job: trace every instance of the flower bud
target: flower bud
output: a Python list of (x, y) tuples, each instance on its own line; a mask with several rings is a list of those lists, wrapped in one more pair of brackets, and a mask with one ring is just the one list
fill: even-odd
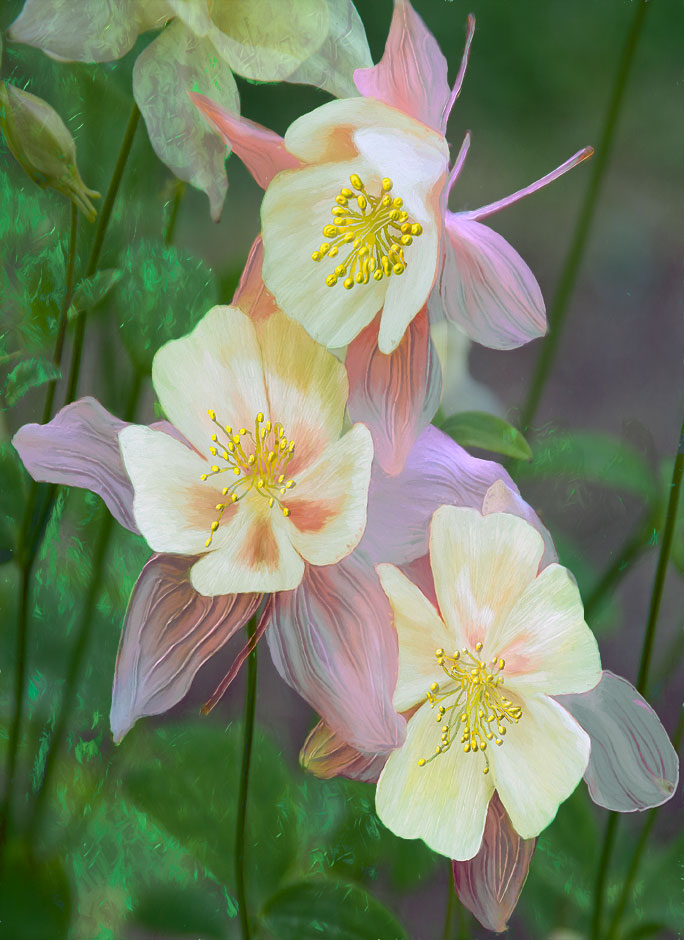
[(100, 194), (87, 188), (80, 175), (76, 162), (76, 147), (73, 137), (57, 112), (44, 100), (11, 84), (2, 81), (0, 85), (0, 124), (10, 150), (33, 181), (42, 187), (51, 187), (65, 195), (93, 222), (97, 212), (88, 197), (99, 198)]

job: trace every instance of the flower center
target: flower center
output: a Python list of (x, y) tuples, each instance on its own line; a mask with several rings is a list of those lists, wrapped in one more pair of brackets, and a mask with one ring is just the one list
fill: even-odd
[[(503, 696), (500, 689), (504, 681), (502, 674), (506, 662), (500, 658), (491, 660), (491, 672), (486, 663), (464, 648), (450, 656), (441, 649), (436, 650), (436, 658), (449, 680), (441, 688), (439, 683), (433, 682), (426, 696), (432, 708), (437, 708), (437, 722), (441, 724), (441, 743), (430, 758), (418, 760), (419, 766), (424, 766), (451, 747), (457, 732), (461, 734), (460, 741), (465, 753), (481, 751), (485, 754), (485, 774), (489, 773), (489, 764), (486, 753), (487, 742), (494, 740), (497, 746), (501, 746), (506, 732), (504, 722), (517, 723), (522, 716), (522, 709)], [(475, 652), (481, 653), (482, 643), (476, 643)], [(492, 729), (495, 725), (497, 734)]]
[(252, 489), (268, 500), (269, 508), (277, 503), (284, 516), (290, 516), (290, 510), (281, 500), (296, 484), (292, 479), (285, 480), (287, 466), (294, 453), (295, 443), (288, 440), (280, 423), (273, 424), (260, 412), (256, 415), (254, 432), (243, 427), (235, 432), (229, 425), (223, 425), (217, 420), (215, 411), (210, 409), (207, 414), (223, 435), (212, 434), (210, 452), (212, 456), (223, 461), (226, 466), (212, 465), (210, 471), (201, 475), (200, 479), (204, 481), (217, 474), (231, 472), (237, 479), (221, 491), (226, 501), (217, 504), (218, 517), (211, 523), (209, 536), (205, 544), (208, 548), (211, 544), (214, 532), (218, 529), (222, 515), (229, 505), (236, 502)]
[[(345, 260), (340, 262), (326, 279), (326, 284), (331, 288), (342, 277), (345, 289), (351, 289), (355, 283), (368, 283), (371, 276), (377, 281), (392, 274), (401, 275), (407, 267), (403, 249), (412, 244), (413, 238), (421, 235), (423, 230), (421, 225), (410, 220), (407, 212), (402, 209), (403, 199), (389, 195), (393, 185), (389, 178), (382, 179), (382, 193), (376, 197), (367, 192), (359, 175), (352, 174), (349, 179), (354, 190), (344, 187), (336, 198), (337, 205), (332, 209), (333, 222), (324, 226), (322, 233), (327, 240), (312, 255), (312, 261), (319, 262), (326, 256), (336, 259), (341, 248), (350, 244), (350, 250)], [(349, 204), (356, 202), (356, 209)]]

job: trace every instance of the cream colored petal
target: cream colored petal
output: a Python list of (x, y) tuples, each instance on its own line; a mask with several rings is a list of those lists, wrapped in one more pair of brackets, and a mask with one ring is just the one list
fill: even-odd
[(153, 384), (166, 416), (209, 461), (213, 461), (209, 454), (212, 433), (220, 433), (209, 417), (208, 410), (213, 408), (220, 423), (230, 425), (234, 431), (240, 427), (253, 428), (258, 411), (267, 412), (267, 398), (264, 383), (261, 353), (253, 323), (249, 317), (236, 308), (217, 305), (205, 315), (192, 332), (180, 339), (165, 344), (155, 355), (152, 370)]
[(304, 575), (304, 562), (292, 546), (280, 512), (268, 507), (267, 500), (253, 492), (237, 503), (237, 511), (226, 521), (222, 521), (212, 540), (212, 549), (192, 567), (190, 574), (191, 585), (201, 594), (208, 595), (251, 592), (269, 593), (296, 589)]
[(125, 467), (134, 488), (133, 510), (136, 524), (153, 551), (183, 554), (196, 554), (206, 551), (205, 543), (210, 531), (210, 525), (216, 515), (215, 506), (219, 500), (220, 485), (215, 478), (202, 482), (199, 476), (206, 471), (205, 461), (195, 452), (166, 433), (142, 426), (129, 425), (119, 433), (119, 444)]
[(504, 671), (505, 682), (523, 694), (538, 692), (553, 695), (585, 692), (597, 685), (602, 675), (599, 650), (595, 637), (585, 622), (582, 602), (577, 585), (567, 569), (555, 563), (549, 565), (527, 587), (505, 620), (488, 636), (487, 649), (491, 656), (502, 657), (506, 663)]
[(570, 714), (556, 702), (544, 695), (531, 695), (522, 699), (522, 716), (517, 724), (509, 726), (503, 745), (488, 751), (492, 776), (498, 793), (516, 831), (525, 839), (537, 836), (555, 817), (559, 804), (569, 797), (582, 778), (588, 763), (590, 751), (590, 738)]
[(472, 650), (477, 642), (484, 642), (483, 659), (494, 654), (489, 648), (488, 638), (506, 619), (515, 604), (535, 577), (544, 547), (542, 538), (533, 527), (519, 518), (506, 513), (494, 513), (483, 517), (476, 509), (443, 505), (433, 514), (430, 532), (430, 556), (438, 601), (445, 621), (460, 638), (457, 643)]
[(350, 431), (337, 441), (329, 445), (318, 460), (295, 477), (296, 486), (286, 495), (281, 497), (291, 514), (287, 519), (289, 536), (296, 550), (313, 565), (329, 565), (338, 562), (354, 549), (362, 536), (366, 523), (368, 490), (373, 453), (372, 437), (364, 424), (355, 424)]
[(437, 649), (442, 648), (448, 653), (452, 653), (455, 642), (436, 610), (419, 588), (394, 565), (382, 564), (375, 566), (382, 586), (390, 602), (393, 612), (399, 647), (399, 673), (393, 701), (395, 709), (402, 712), (425, 700), (431, 684), (443, 678), (443, 673), (437, 662), (435, 654)]
[(348, 383), (345, 367), (326, 348), (313, 340), (301, 326), (278, 311), (258, 325), (257, 329), (263, 360), (270, 419), (282, 423), (289, 440), (295, 441), (295, 453), (290, 465), (290, 476), (300, 467), (305, 467), (320, 457), (327, 446), (340, 437), (348, 393)]
[(483, 773), (485, 762), (481, 752), (465, 754), (461, 748), (455, 747), (420, 768), (417, 760), (429, 757), (439, 743), (440, 731), (431, 708), (423, 705), (409, 721), (405, 744), (391, 753), (378, 782), (376, 793), (376, 811), (383, 823), (401, 838), (421, 838), (435, 851), (451, 859), (465, 860), (477, 854), (481, 844), (488, 807), (494, 788), (491, 776)]
[(341, 188), (349, 185), (349, 174), (358, 173), (373, 192), (378, 192), (381, 182), (361, 160), (350, 163), (338, 163), (287, 171), (278, 174), (266, 190), (261, 211), (264, 249), (263, 276), (266, 285), (283, 311), (301, 324), (314, 339), (331, 348), (346, 345), (371, 321), (383, 305), (388, 283), (386, 278), (345, 289), (341, 279), (332, 287), (327, 286), (326, 278), (349, 253), (347, 246), (341, 248), (337, 258), (324, 257), (319, 263), (312, 260), (312, 255), (326, 239), (322, 233), (323, 227), (332, 223), (332, 210)]

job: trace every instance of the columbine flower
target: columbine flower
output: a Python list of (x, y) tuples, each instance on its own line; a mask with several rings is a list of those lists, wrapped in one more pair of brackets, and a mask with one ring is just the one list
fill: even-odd
[(554, 818), (559, 804), (572, 793), (588, 767), (591, 738), (551, 695), (586, 692), (598, 684), (602, 671), (595, 639), (583, 619), (583, 610), (576, 584), (566, 569), (553, 563), (537, 574), (545, 543), (533, 526), (505, 512), (483, 516), (475, 510), (446, 506), (437, 510), (431, 522), (430, 559), (439, 611), (405, 575), (391, 565), (379, 565), (378, 573), (393, 610), (399, 642), (399, 676), (393, 700), (398, 711), (419, 707), (409, 722), (405, 744), (391, 754), (377, 784), (377, 814), (390, 829), (406, 838), (421, 837), (435, 850), (454, 859), (471, 859), (480, 849), (490, 799), (496, 790), (515, 830), (525, 839), (538, 835)]
[(264, 280), (283, 310), (303, 324), (313, 337), (331, 348), (346, 345), (382, 310), (378, 339), (380, 351), (390, 353), (399, 343), (407, 326), (433, 293), (433, 306), (477, 341), (496, 348), (515, 348), (546, 331), (545, 309), (537, 282), (527, 265), (501, 236), (481, 224), (481, 220), (550, 182), (593, 153), (586, 147), (552, 173), (508, 198), (473, 211), (455, 214), (446, 210), (447, 198), (463, 167), (470, 141), (469, 134), (451, 168), (445, 133), (449, 113), (461, 90), (474, 26), (471, 16), (465, 54), (453, 89), (447, 85), (447, 63), (431, 34), (406, 0), (395, 0), (395, 11), (383, 59), (377, 66), (356, 70), (353, 81), (363, 97), (330, 102), (294, 121), (282, 139), (197, 95), (194, 100), (266, 190), (261, 211), (264, 246)]
[(214, 220), (219, 218), (226, 191), (225, 147), (197, 114), (187, 95), (191, 91), (207, 91), (232, 110), (239, 111), (239, 95), (232, 71), (252, 80), (305, 82), (317, 85), (336, 95), (355, 94), (352, 77), (355, 68), (371, 64), (365, 32), (351, 0), (300, 0), (295, 4), (245, 0), (133, 0), (112, 3), (97, 0), (26, 0), (21, 12), (8, 31), (9, 38), (38, 47), (56, 59), (101, 62), (117, 59), (129, 52), (140, 33), (165, 26), (161, 33), (137, 58), (133, 73), (133, 93), (145, 120), (153, 148), (159, 157), (178, 177), (207, 192)]

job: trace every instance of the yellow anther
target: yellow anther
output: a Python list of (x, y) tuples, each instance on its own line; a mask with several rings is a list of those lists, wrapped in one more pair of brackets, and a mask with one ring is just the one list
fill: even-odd
[(202, 481), (206, 481), (207, 479), (207, 474), (203, 474), (200, 476), (200, 480)]
[(442, 648), (438, 648), (435, 655), (439, 658), (444, 656), (444, 651)]
[(423, 758), (422, 758), (418, 760), (418, 766), (422, 767), (426, 765), (426, 760)]
[(215, 522), (212, 522), (210, 527), (212, 531), (213, 532), (217, 530), (219, 526), (219, 524), (217, 521), (213, 521)]
[(287, 517), (290, 515), (290, 509), (286, 507), (285, 506), (282, 510), (284, 516)]
[(360, 177), (356, 174), (350, 174), (350, 181), (353, 187), (359, 191), (363, 191), (364, 185)]
[(430, 691), (435, 692), (439, 690), (439, 685), (437, 682), (433, 682), (430, 686)]
[(383, 191), (388, 192), (392, 189), (393, 185), (392, 180), (388, 178), (382, 178), (382, 187)]
[(208, 413), (209, 418), (213, 421), (216, 419), (216, 414), (214, 410), (210, 409), (209, 408)]
[(482, 642), (477, 642), (475, 646), (475, 650), (478, 652), (482, 650), (483, 646)]
[(489, 773), (489, 766), (485, 766), (485, 767), (483, 770), (483, 774), (485, 774), (485, 775)]

